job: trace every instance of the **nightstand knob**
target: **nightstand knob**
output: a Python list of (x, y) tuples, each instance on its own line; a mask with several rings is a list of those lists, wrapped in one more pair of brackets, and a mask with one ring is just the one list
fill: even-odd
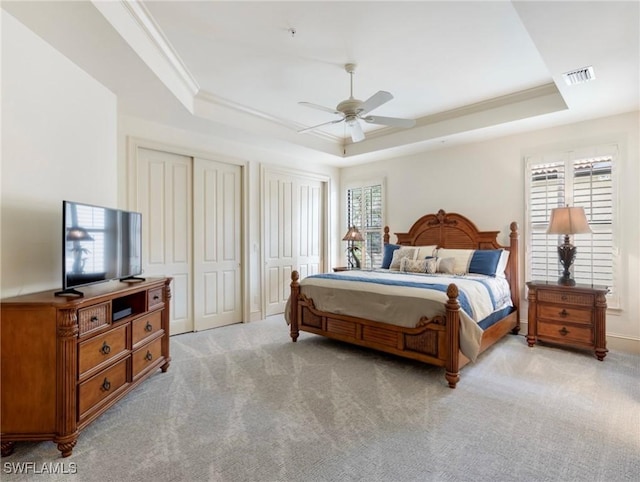
[(562, 295), (561, 298), (561, 300), (565, 301), (569, 298), (565, 295)]
[(559, 330), (559, 332), (562, 336), (566, 336), (569, 332), (566, 328), (566, 327), (563, 326), (561, 330)]
[(567, 309), (563, 309), (559, 314), (560, 316), (565, 317), (569, 315), (569, 313), (565, 310)]

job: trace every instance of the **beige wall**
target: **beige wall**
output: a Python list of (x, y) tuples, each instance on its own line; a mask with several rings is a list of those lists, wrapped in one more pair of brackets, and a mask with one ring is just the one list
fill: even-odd
[[(387, 190), (387, 223), (393, 231), (405, 232), (421, 215), (441, 209), (466, 215), (482, 230), (501, 229), (501, 242), (507, 244), (510, 221), (517, 221), (521, 227), (521, 241), (527, 239), (524, 231), (525, 201), (524, 157), (531, 154), (611, 143), (617, 143), (620, 148), (618, 175), (620, 199), (618, 208), (621, 224), (619, 244), (620, 250), (620, 268), (621, 310), (608, 310), (607, 331), (610, 342), (633, 340), (636, 347), (640, 339), (640, 237), (640, 181), (639, 112), (621, 115), (480, 142), (436, 150), (417, 155), (342, 169), (341, 185), (360, 178), (385, 177)], [(521, 256), (522, 287), (525, 280), (524, 262), (525, 250), (523, 245)], [(526, 302), (522, 316), (526, 321)], [(527, 297), (523, 287), (522, 298)]]
[(117, 100), (113, 94), (11, 16), (2, 10), (2, 62), (1, 237), (1, 297), (62, 287), (62, 200), (66, 199), (112, 207), (117, 206), (117, 167), (116, 163), (117, 123)]

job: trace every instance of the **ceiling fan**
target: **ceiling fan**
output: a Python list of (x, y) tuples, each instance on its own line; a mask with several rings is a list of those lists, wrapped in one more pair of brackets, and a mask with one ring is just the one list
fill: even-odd
[(346, 72), (350, 74), (350, 95), (349, 99), (340, 102), (335, 109), (307, 102), (299, 102), (299, 104), (327, 112), (339, 115), (339, 119), (334, 120), (300, 130), (297, 132), (302, 133), (311, 131), (326, 125), (336, 124), (344, 121), (349, 128), (353, 142), (358, 142), (366, 138), (359, 120), (373, 124), (396, 127), (409, 128), (413, 127), (416, 122), (412, 119), (366, 115), (371, 111), (379, 107), (385, 103), (393, 99), (393, 95), (385, 91), (379, 91), (364, 101), (353, 98), (353, 75), (355, 71), (356, 65), (348, 62), (345, 66)]

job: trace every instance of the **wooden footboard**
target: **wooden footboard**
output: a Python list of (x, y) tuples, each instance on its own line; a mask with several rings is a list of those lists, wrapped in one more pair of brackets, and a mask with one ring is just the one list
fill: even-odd
[[(325, 312), (316, 309), (312, 300), (300, 293), (299, 276), (298, 271), (293, 271), (291, 276), (290, 333), (293, 342), (297, 340), (300, 330), (420, 361), (445, 368), (445, 377), (450, 387), (454, 389), (459, 379), (460, 358), (459, 347), (459, 316), (458, 289), (455, 284), (450, 284), (447, 290), (448, 300), (445, 305), (445, 315), (431, 318), (423, 318), (415, 328), (407, 328), (387, 323), (372, 321), (356, 317)], [(469, 361), (465, 358), (463, 364)]]

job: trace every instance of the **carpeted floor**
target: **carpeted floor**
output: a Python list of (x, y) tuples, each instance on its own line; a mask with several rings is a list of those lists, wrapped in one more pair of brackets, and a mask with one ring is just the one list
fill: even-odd
[(3, 459), (2, 480), (152, 481), (526, 481), (636, 481), (640, 476), (640, 357), (611, 351), (602, 363), (589, 353), (542, 346), (528, 348), (523, 336), (509, 336), (461, 371), (461, 379), (455, 391), (448, 388), (442, 370), (302, 333), (298, 343), (291, 343), (282, 317), (272, 317), (263, 321), (171, 337), (172, 364), (167, 374), (157, 373), (83, 431), (71, 457), (61, 459), (54, 443), (17, 443), (14, 454)]

